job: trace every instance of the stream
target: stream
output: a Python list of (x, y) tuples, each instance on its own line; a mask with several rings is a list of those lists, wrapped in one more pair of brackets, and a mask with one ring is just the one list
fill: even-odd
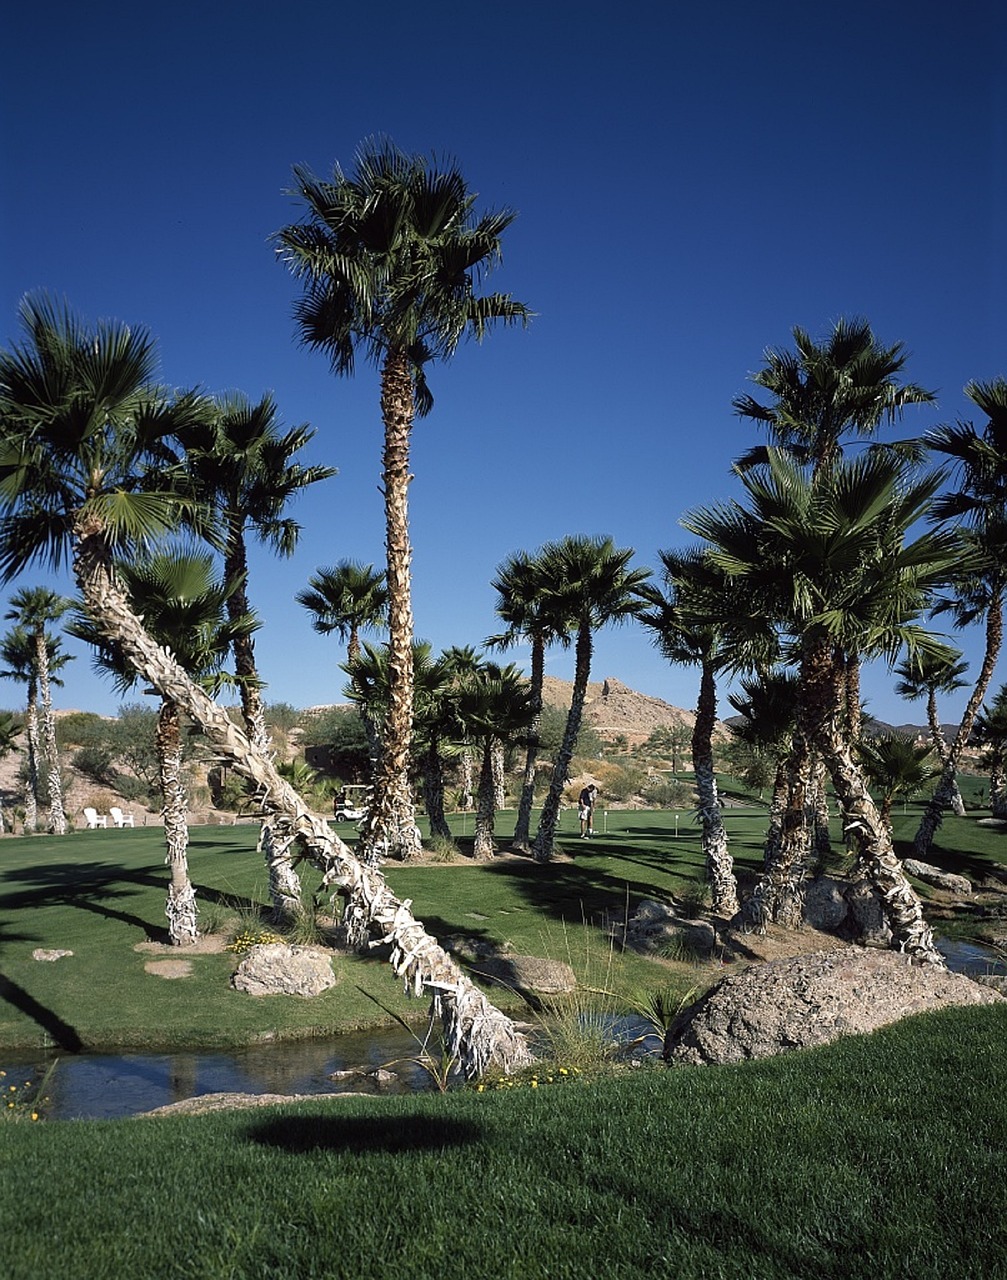
[[(43, 1111), (46, 1119), (124, 1118), (200, 1095), (224, 1092), (244, 1093), (313, 1094), (341, 1092), (406, 1093), (433, 1088), (429, 1075), (413, 1060), (420, 1048), (416, 1037), (399, 1028), (384, 1028), (326, 1038), (276, 1042), (228, 1050), (114, 1054), (88, 1053), (61, 1056), (47, 1083)], [(1007, 965), (996, 951), (972, 941), (942, 938), (936, 942), (952, 971), (969, 974), (1007, 973)], [(35, 1052), (0, 1054), (0, 1069), (7, 1070), (6, 1082), (21, 1087), (26, 1081), (37, 1081), (52, 1061)], [(612, 1036), (626, 1043), (649, 1030), (638, 1018), (620, 1018), (612, 1020)], [(381, 1068), (395, 1075), (379, 1084), (371, 1074)], [(660, 1040), (654, 1035), (645, 1048), (660, 1051)], [(353, 1073), (333, 1081), (335, 1072)]]

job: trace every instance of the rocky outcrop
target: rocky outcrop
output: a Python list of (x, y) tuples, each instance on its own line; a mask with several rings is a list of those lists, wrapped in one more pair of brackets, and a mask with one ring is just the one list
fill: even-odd
[(842, 949), (816, 952), (753, 966), (724, 979), (679, 1018), (670, 1029), (665, 1048), (666, 1057), (674, 1064), (717, 1064), (732, 1063), (831, 1042), (842, 1035), (868, 1033), (910, 1015), (949, 1006), (997, 1003), (1005, 997), (963, 976), (929, 966), (913, 966), (903, 954), (849, 946)]
[(258, 996), (280, 994), (296, 995), (306, 997), (316, 996), (336, 983), (329, 954), (316, 948), (289, 945), (282, 943), (268, 943), (253, 946), (241, 961), (232, 978), (232, 984), (237, 990)]
[(568, 994), (576, 989), (576, 977), (571, 966), (565, 962), (531, 956), (511, 955), (500, 955), (480, 960), (472, 965), (472, 971), (477, 978), (487, 979), (514, 990), (544, 995)]
[(646, 952), (672, 953), (679, 949), (705, 955), (713, 950), (717, 941), (716, 931), (711, 923), (704, 919), (692, 918), (679, 914), (673, 905), (646, 899), (641, 901), (625, 926), (624, 945), (629, 949)]

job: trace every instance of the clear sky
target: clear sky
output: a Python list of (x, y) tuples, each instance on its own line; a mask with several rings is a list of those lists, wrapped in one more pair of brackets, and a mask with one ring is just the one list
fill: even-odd
[[(302, 706), (341, 700), (340, 642), (315, 635), (294, 596), (318, 567), (346, 558), (383, 563), (378, 376), (363, 363), (352, 380), (333, 378), (324, 357), (298, 347), (291, 310), (299, 289), (271, 250), (270, 233), (301, 215), (287, 191), (295, 162), (326, 175), (336, 159), (347, 169), (362, 138), (387, 133), (404, 149), (456, 157), (482, 208), (517, 208), (491, 287), (513, 293), (538, 313), (528, 330), (500, 330), (429, 373), (436, 408), (415, 430), (411, 496), (416, 632), (435, 646), (478, 644), (497, 629), (490, 578), (506, 555), (574, 532), (607, 534), (651, 565), (659, 548), (686, 545), (680, 515), (735, 493), (729, 462), (760, 437), (730, 409), (769, 346), (788, 346), (794, 324), (822, 337), (839, 316), (867, 316), (881, 341), (908, 345), (908, 377), (938, 392), (939, 410), (913, 411), (910, 431), (970, 415), (964, 382), (1007, 375), (1007, 11), (995, 0), (850, 0), (839, 6), (784, 0), (681, 3), (538, 0), (280, 4), (230, 0), (32, 5), (16, 0), (5, 20), (5, 67), (0, 83), (0, 342), (16, 337), (18, 299), (37, 288), (65, 296), (79, 315), (146, 325), (158, 339), (166, 383), (276, 396), (285, 422), (318, 429), (307, 458), (339, 467), (339, 474), (293, 507), (304, 533), (291, 561), (253, 552), (248, 589), (263, 622), (256, 649), (269, 700)], [(668, 667), (640, 628), (626, 626), (599, 634), (594, 670), (686, 708), (696, 703), (696, 672)], [(112, 713), (119, 699), (80, 653), (57, 704)], [(864, 679), (871, 712), (897, 722), (921, 719), (879, 670)], [(548, 672), (570, 679), (573, 659), (554, 653)], [(71, 588), (40, 569), (25, 583)], [(0, 705), (17, 706), (21, 690), (0, 684)], [(964, 637), (967, 656), (977, 664), (978, 637)], [(965, 699), (943, 708), (952, 720)]]

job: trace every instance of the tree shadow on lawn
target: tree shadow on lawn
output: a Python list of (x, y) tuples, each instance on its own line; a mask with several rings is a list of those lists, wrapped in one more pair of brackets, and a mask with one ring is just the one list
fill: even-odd
[(348, 1117), (332, 1115), (298, 1114), (279, 1117), (249, 1125), (246, 1134), (250, 1143), (282, 1149), (292, 1154), (307, 1154), (323, 1151), (360, 1155), (374, 1153), (395, 1154), (413, 1151), (436, 1151), (473, 1144), (482, 1140), (483, 1134), (479, 1126), (467, 1121), (421, 1114), (365, 1117)]
[(135, 896), (144, 887), (166, 888), (167, 879), (152, 872), (130, 871), (111, 863), (65, 863), (41, 864), (8, 872), (4, 876), (7, 883), (19, 883), (30, 887), (0, 896), (0, 911), (61, 905), (79, 908), (141, 929), (149, 941), (167, 941), (167, 928), (156, 926), (136, 915), (108, 906), (108, 902)]

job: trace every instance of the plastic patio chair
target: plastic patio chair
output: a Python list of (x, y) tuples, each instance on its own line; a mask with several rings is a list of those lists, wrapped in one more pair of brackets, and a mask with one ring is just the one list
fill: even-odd
[(107, 828), (107, 816), (98, 813), (96, 809), (92, 807), (83, 807), (83, 813), (88, 829)]
[(135, 823), (133, 814), (124, 814), (120, 807), (110, 807), (109, 814), (117, 828), (129, 827), (131, 828), (135, 827)]

